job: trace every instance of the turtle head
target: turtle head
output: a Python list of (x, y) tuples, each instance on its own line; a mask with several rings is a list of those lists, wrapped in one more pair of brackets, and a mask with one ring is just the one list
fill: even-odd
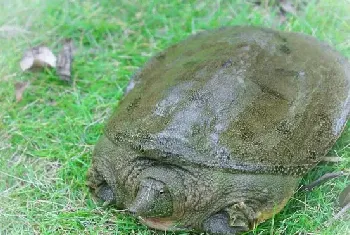
[(165, 183), (155, 179), (151, 178), (147, 178), (142, 180), (138, 188), (137, 196), (128, 210), (133, 214), (144, 217), (170, 217), (173, 213), (173, 203), (172, 196), (168, 188)]

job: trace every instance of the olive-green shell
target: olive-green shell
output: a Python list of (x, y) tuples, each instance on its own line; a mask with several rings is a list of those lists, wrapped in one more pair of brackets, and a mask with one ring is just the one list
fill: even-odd
[(152, 59), (135, 75), (128, 92), (107, 125), (105, 134), (117, 144), (129, 144), (138, 151), (141, 157), (155, 159), (164, 164), (188, 165), (198, 165), (204, 167), (216, 167), (232, 171), (245, 172), (301, 175), (311, 168), (330, 148), (340, 134), (346, 122), (350, 107), (350, 67), (346, 59), (328, 46), (307, 35), (250, 27), (230, 27), (213, 31), (203, 32), (169, 48)]

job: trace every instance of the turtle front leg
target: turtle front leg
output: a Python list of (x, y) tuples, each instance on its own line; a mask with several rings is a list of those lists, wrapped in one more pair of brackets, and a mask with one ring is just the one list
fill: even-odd
[(100, 185), (95, 191), (96, 194), (103, 202), (104, 200), (103, 207), (108, 206), (114, 204), (116, 204), (116, 199), (115, 195), (112, 190), (111, 187), (106, 184), (102, 184), (104, 185)]
[(211, 216), (203, 222), (203, 229), (210, 234), (214, 234), (231, 235), (239, 234), (245, 232), (249, 230), (247, 226), (243, 223), (232, 226), (229, 224), (231, 224), (231, 220), (229, 215), (225, 210)]
[(104, 179), (102, 175), (98, 173), (97, 169), (93, 165), (89, 170), (87, 176), (87, 185), (90, 189), (92, 191), (92, 195), (96, 198), (103, 201), (103, 206), (107, 206), (113, 204), (118, 206), (119, 204), (115, 194), (112, 189), (107, 183)]

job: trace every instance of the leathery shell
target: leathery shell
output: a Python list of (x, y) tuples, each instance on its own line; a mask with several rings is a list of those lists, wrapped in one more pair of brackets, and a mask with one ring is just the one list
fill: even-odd
[(135, 75), (128, 88), (127, 93), (107, 125), (105, 135), (116, 143), (128, 143), (145, 157), (157, 160), (161, 163), (179, 165), (195, 165), (235, 172), (302, 175), (317, 163), (329, 150), (341, 133), (346, 123), (350, 107), (350, 66), (346, 59), (328, 46), (311, 37), (302, 34), (276, 31), (262, 28), (248, 27), (230, 27), (217, 30), (202, 32), (169, 48), (152, 59)]

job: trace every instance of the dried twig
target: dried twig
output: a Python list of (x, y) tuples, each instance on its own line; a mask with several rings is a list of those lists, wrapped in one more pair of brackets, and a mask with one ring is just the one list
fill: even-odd
[(322, 160), (320, 161), (325, 162), (338, 163), (344, 161), (344, 159), (340, 157), (334, 156), (326, 156), (320, 159)]
[(350, 210), (350, 203), (349, 203), (344, 207), (330, 220), (326, 223), (327, 228), (328, 227), (334, 223), (336, 221), (340, 219), (344, 216), (346, 212)]
[(348, 185), (341, 193), (339, 197), (339, 204), (341, 207), (345, 207), (346, 205), (350, 203), (350, 185)]
[(300, 189), (301, 190), (310, 191), (317, 186), (324, 183), (329, 180), (335, 178), (339, 178), (337, 177), (343, 176), (345, 175), (344, 171), (340, 171), (340, 172), (327, 173), (319, 178), (313, 182), (307, 185), (302, 186)]

